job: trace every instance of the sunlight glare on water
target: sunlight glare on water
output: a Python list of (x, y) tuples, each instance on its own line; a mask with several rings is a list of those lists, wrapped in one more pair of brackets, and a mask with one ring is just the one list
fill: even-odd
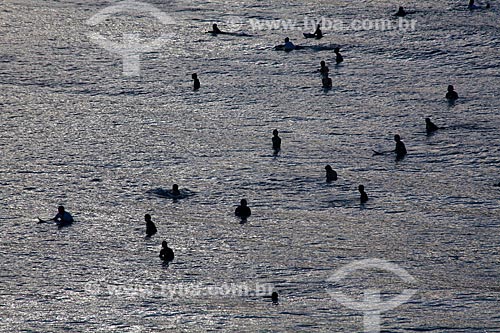
[[(1, 208), (0, 215), (0, 332), (154, 332), (166, 330), (193, 332), (215, 331), (254, 332), (363, 332), (363, 313), (341, 305), (326, 291), (339, 289), (360, 300), (366, 288), (381, 289), (384, 300), (410, 287), (418, 291), (408, 302), (381, 314), (381, 330), (389, 332), (500, 332), (499, 209), (500, 116), (498, 59), (499, 9), (468, 11), (465, 2), (308, 1), (304, 2), (216, 1), (150, 1), (150, 5), (176, 22), (165, 26), (146, 13), (117, 12), (93, 27), (87, 21), (114, 2), (6, 0), (0, 4), (0, 82)], [(322, 40), (304, 39), (302, 33), (314, 30), (313, 19), (338, 19), (347, 25), (357, 19), (388, 19), (402, 4), (416, 23), (415, 31), (325, 30)], [(169, 33), (161, 48), (140, 54), (140, 76), (124, 76), (122, 57), (103, 49), (88, 37), (92, 31), (119, 43), (126, 32), (140, 36), (141, 43)], [(327, 279), (351, 262), (375, 257), (398, 265), (416, 280), (411, 286), (382, 270), (363, 271), (335, 284)], [(50, 218), (61, 203), (76, 219), (75, 224), (61, 229), (49, 224), (37, 224), (37, 217)], [(410, 153), (398, 163), (391, 154), (372, 156), (373, 151), (392, 151), (397, 132)], [(318, 71), (321, 59), (329, 66), (334, 89), (323, 92)], [(253, 214), (245, 224), (234, 217), (234, 210), (242, 198), (247, 198)], [(164, 238), (175, 251), (175, 260), (166, 267), (157, 257)], [(177, 200), (156, 195), (174, 184), (194, 195)], [(295, 44), (312, 47), (287, 53), (272, 50), (288, 36)], [(151, 213), (159, 234), (145, 240), (144, 213)], [(275, 128), (281, 133), (282, 151), (274, 157), (270, 139)], [(243, 32), (251, 36), (205, 34), (215, 22), (222, 30)], [(453, 84), (460, 97), (453, 105), (444, 99), (448, 84)], [(329, 163), (340, 177), (331, 184), (325, 182), (324, 167)], [(444, 128), (431, 135), (425, 135), (425, 116)], [(290, 27), (267, 29), (266, 25), (283, 18), (295, 23)], [(364, 184), (370, 200), (361, 207), (357, 185)], [(345, 61), (336, 67), (332, 48), (339, 45)], [(202, 89), (193, 92), (191, 74), (197, 72)], [(269, 296), (274, 289), (280, 293), (280, 305), (273, 306)], [(224, 293), (229, 286), (251, 290), (247, 293)], [(255, 31), (251, 22), (264, 24)]]

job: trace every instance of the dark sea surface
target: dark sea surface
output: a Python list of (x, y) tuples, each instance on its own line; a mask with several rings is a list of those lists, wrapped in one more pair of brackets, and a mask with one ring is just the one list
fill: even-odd
[[(340, 291), (360, 302), (367, 300), (367, 289), (378, 292), (384, 302), (408, 289), (416, 291), (409, 301), (380, 313), (381, 332), (500, 332), (500, 186), (500, 72), (500, 3), (494, 1), (490, 10), (468, 11), (465, 1), (267, 1), (150, 1), (156, 12), (113, 12), (99, 24), (90, 25), (88, 19), (119, 2), (3, 0), (0, 4), (0, 332), (295, 332), (364, 332), (363, 312), (340, 303), (331, 291)], [(107, 51), (91, 40), (90, 32), (121, 44), (123, 34), (136, 34), (141, 44), (167, 35), (157, 49), (141, 53), (139, 75), (124, 76), (122, 56)], [(354, 20), (387, 20), (399, 24), (392, 15), (400, 4), (412, 13), (405, 18), (415, 22), (415, 30), (349, 29)], [(61, 228), (51, 224), (37, 224), (37, 217), (51, 218), (61, 203), (75, 218), (73, 225)], [(394, 150), (393, 134), (400, 134), (409, 152), (406, 158), (397, 162), (392, 153), (372, 157), (373, 151)], [(363, 260), (381, 263), (377, 269), (357, 269), (338, 281), (332, 281), (348, 265)], [(329, 66), (334, 89), (324, 92), (318, 70), (321, 59)], [(253, 215), (243, 224), (233, 213), (241, 198), (247, 199)], [(304, 39), (301, 32), (314, 32), (313, 19), (325, 18), (322, 40)], [(157, 257), (164, 239), (174, 249), (176, 258), (167, 266)], [(287, 36), (296, 44), (310, 47), (288, 53), (272, 50)], [(144, 213), (151, 214), (159, 233), (145, 240)], [(274, 157), (270, 138), (275, 127), (281, 132), (282, 151)], [(242, 32), (252, 36), (206, 35), (213, 22), (225, 31)], [(189, 196), (176, 200), (162, 195), (175, 183)], [(413, 278), (411, 282), (386, 271), (390, 262)], [(445, 128), (426, 136), (424, 117)], [(461, 97), (451, 105), (444, 97), (450, 83)], [(329, 163), (340, 179), (326, 184), (324, 168)], [(360, 206), (358, 184), (364, 184), (370, 200)], [(198, 72), (202, 89), (192, 91), (191, 73)], [(336, 67), (334, 47), (339, 46), (345, 61)], [(279, 291), (280, 305), (271, 305), (270, 292)], [(331, 21), (342, 22), (345, 29), (327, 29)], [(158, 18), (167, 17), (176, 24), (164, 24)], [(275, 25), (282, 18), (292, 26)]]

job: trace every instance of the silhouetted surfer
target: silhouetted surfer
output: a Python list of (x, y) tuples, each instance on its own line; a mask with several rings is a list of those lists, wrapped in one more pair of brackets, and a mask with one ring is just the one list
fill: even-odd
[(166, 241), (163, 241), (162, 244), (162, 248), (160, 252), (159, 257), (163, 260), (167, 262), (173, 261), (174, 257), (174, 253), (172, 249), (168, 247), (168, 245)]
[(336, 63), (338, 64), (342, 62), (344, 61), (342, 60), (344, 60), (342, 55), (340, 54), (339, 49), (337, 46), (334, 50), (334, 52), (336, 56)]
[(146, 230), (146, 236), (149, 237), (157, 233), (157, 229), (154, 223), (152, 222), (150, 214), (145, 214)]
[(280, 151), (281, 147), (281, 139), (278, 135), (279, 133), (277, 129), (276, 129), (274, 130), (273, 131), (272, 146), (275, 153), (277, 153)]
[(318, 24), (314, 33), (314, 36), (318, 39), (322, 38), (323, 36), (323, 34), (320, 28), (320, 24)]
[(217, 24), (214, 23), (212, 26), (212, 30), (211, 33), (219, 34), (224, 33), (218, 28)]
[(394, 15), (398, 17), (403, 17), (407, 15), (407, 13), (401, 5), (398, 10)]
[(177, 196), (181, 195), (181, 193), (177, 184), (173, 184), (172, 189), (172, 195)]
[(290, 41), (288, 37), (285, 38), (284, 50), (286, 51), (290, 51), (295, 49), (295, 45), (291, 42)]
[(331, 78), (328, 77), (328, 75), (325, 75), (322, 79), (322, 85), (324, 89), (331, 89), (333, 87), (333, 83)]
[(192, 74), (192, 78), (194, 82), (193, 90), (198, 90), (200, 87), (200, 82), (198, 78), (196, 73), (194, 73)]
[(330, 165), (326, 165), (325, 167), (326, 173), (326, 181), (329, 182), (336, 181), (337, 179), (337, 175), (336, 171), (334, 171)]
[(400, 135), (397, 134), (393, 136), (396, 143), (396, 146), (394, 151), (396, 154), (396, 159), (400, 159), (404, 158), (407, 153), (407, 151), (405, 145), (401, 140)]
[(425, 118), (426, 125), (426, 129), (427, 133), (431, 133), (439, 129), (439, 127), (434, 124), (430, 119), (431, 118)]
[(446, 94), (446, 99), (448, 99), (450, 101), (454, 101), (458, 99), (459, 97), (456, 91), (454, 91), (454, 89), (453, 85), (449, 85), (447, 89), (448, 90)]
[(278, 294), (277, 292), (273, 292), (271, 297), (272, 301), (273, 304), (277, 305), (279, 302)]
[(327, 67), (325, 61), (321, 61), (320, 64), (321, 68), (320, 66), (319, 72), (324, 76), (328, 76), (329, 70), (328, 65)]
[(61, 225), (70, 224), (74, 222), (73, 218), (69, 212), (66, 212), (64, 207), (63, 206), (59, 206), (58, 208), (58, 212), (54, 218), (52, 220), (56, 222), (57, 224)]
[(490, 4), (488, 2), (485, 7), (480, 7), (482, 6), (475, 5), (475, 1), (473, 0), (469, 0), (468, 8), (469, 10), (480, 9), (488, 9), (490, 8)]
[(250, 216), (251, 216), (251, 211), (249, 207), (248, 208), (246, 199), (241, 199), (240, 204), (235, 210), (235, 215), (244, 219)]
[(366, 203), (368, 200), (368, 196), (364, 189), (364, 185), (360, 185), (359, 184), (358, 189), (360, 193), (360, 202), (362, 203)]

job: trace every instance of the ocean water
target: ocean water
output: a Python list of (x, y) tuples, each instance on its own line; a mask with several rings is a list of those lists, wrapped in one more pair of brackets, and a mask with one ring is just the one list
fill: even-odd
[[(500, 186), (500, 128), (499, 69), (500, 4), (493, 2), (491, 10), (467, 11), (465, 1), (420, 2), (348, 1), (263, 2), (258, 0), (193, 2), (184, 0), (147, 2), (176, 23), (164, 25), (147, 12), (117, 12), (93, 27), (87, 20), (117, 2), (5, 0), (0, 3), (0, 200), (0, 332), (208, 332), (364, 332), (363, 311), (341, 304), (331, 291), (341, 292), (362, 303), (370, 291), (378, 290), (384, 303), (408, 288), (415, 294), (403, 304), (380, 312), (380, 327), (382, 332), (500, 332)], [(322, 40), (303, 39), (302, 31), (313, 32), (313, 19), (340, 20), (348, 26), (355, 20), (391, 19), (399, 4), (414, 12), (406, 18), (415, 22), (415, 30), (330, 30), (324, 25)], [(90, 32), (100, 33), (106, 39), (121, 44), (123, 34), (136, 33), (142, 44), (168, 33), (160, 48), (141, 54), (139, 76), (124, 76), (121, 57), (92, 42)], [(75, 224), (60, 229), (50, 224), (37, 224), (37, 217), (52, 217), (60, 203), (75, 216)], [(410, 154), (398, 163), (391, 154), (372, 156), (372, 150), (391, 150), (394, 134), (400, 133)], [(350, 264), (377, 258), (380, 268), (351, 270), (340, 282), (332, 280)], [(195, 195), (177, 201), (154, 194), (169, 188), (175, 183)], [(323, 92), (317, 70), (322, 59), (329, 65), (334, 89)], [(247, 198), (253, 214), (244, 224), (232, 215), (241, 198)], [(176, 258), (168, 267), (157, 258), (163, 239), (175, 250)], [(315, 47), (286, 53), (272, 50), (287, 36), (296, 44)], [(151, 213), (159, 234), (145, 240), (144, 213)], [(216, 21), (222, 30), (246, 32), (251, 37), (205, 34)], [(270, 139), (275, 128), (281, 132), (282, 151), (274, 157)], [(444, 100), (447, 84), (453, 84), (461, 98), (452, 105)], [(430, 136), (425, 135), (425, 116), (445, 128)], [(339, 180), (327, 185), (323, 173), (327, 163), (338, 172)], [(411, 282), (386, 271), (390, 262), (413, 278)], [(340, 46), (345, 60), (339, 67), (334, 64), (333, 46)], [(360, 206), (357, 185), (364, 184), (370, 201)], [(198, 72), (202, 89), (192, 92), (191, 73)], [(279, 291), (280, 305), (271, 305), (270, 292)], [(294, 25), (273, 27), (281, 19)], [(234, 286), (245, 292), (227, 291)]]

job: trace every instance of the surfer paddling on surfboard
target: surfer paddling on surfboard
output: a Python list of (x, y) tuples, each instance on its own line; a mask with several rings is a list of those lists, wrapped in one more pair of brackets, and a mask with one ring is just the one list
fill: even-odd
[(206, 33), (214, 35), (214, 36), (219, 35), (240, 36), (238, 37), (250, 37), (252, 36), (243, 32), (231, 32), (221, 31), (218, 26), (218, 25), (214, 23), (212, 26), (212, 30), (208, 31), (206, 31)]

